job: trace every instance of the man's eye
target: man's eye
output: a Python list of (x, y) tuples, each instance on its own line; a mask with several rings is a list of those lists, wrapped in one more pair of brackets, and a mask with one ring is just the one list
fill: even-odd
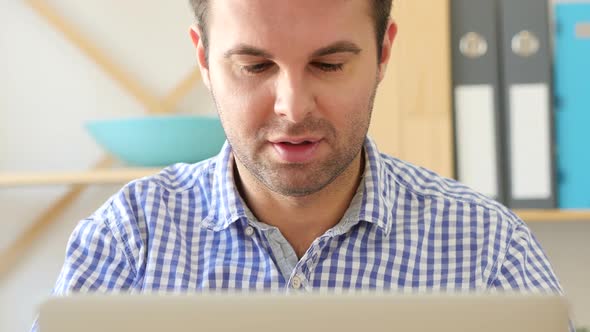
[(326, 72), (331, 72), (342, 71), (344, 66), (344, 64), (334, 64), (318, 62), (315, 62), (311, 64), (313, 65), (319, 69)]
[(260, 63), (258, 64), (243, 66), (240, 68), (248, 74), (258, 74), (263, 72), (269, 68), (273, 64), (269, 63)]

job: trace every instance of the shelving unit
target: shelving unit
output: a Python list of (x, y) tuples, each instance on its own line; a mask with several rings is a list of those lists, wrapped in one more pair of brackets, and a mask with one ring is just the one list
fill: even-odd
[[(392, 52), (392, 56), (387, 75), (381, 83), (376, 100), (370, 134), (376, 141), (381, 151), (432, 170), (446, 177), (453, 177), (453, 153), (452, 103), (450, 33), (448, 28), (450, 23), (449, 2), (445, 1), (409, 1), (396, 3), (393, 10), (393, 17), (400, 27)], [(516, 214), (527, 223), (542, 222), (590, 222), (590, 210), (515, 210)]]
[[(62, 185), (97, 185), (124, 184), (133, 180), (158, 173), (162, 169), (156, 168), (118, 168), (114, 169), (99, 169), (86, 171), (68, 172), (29, 172), (7, 173), (0, 173), (0, 188), (41, 186)], [(552, 210), (515, 210), (515, 213), (521, 218), (527, 222), (570, 222), (574, 221), (585, 222), (590, 222), (590, 210), (562, 210), (554, 209)]]

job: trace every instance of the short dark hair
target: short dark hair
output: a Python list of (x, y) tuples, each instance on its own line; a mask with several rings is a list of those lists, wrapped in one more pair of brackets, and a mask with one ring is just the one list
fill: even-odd
[[(372, 15), (374, 19), (378, 58), (381, 59), (382, 47), (382, 43), (387, 27), (393, 0), (371, 0), (373, 3)], [(202, 33), (202, 41), (206, 52), (206, 56), (208, 59), (208, 47), (209, 43), (208, 36), (209, 38), (208, 29), (208, 16), (209, 0), (189, 0), (190, 4), (194, 11), (197, 23)]]

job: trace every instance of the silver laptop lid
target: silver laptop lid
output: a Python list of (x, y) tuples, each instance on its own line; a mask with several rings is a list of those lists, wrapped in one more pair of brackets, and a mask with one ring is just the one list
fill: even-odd
[(263, 294), (194, 294), (188, 295), (83, 295), (52, 298), (43, 303), (40, 309), (39, 325), (41, 332), (115, 332), (140, 331), (144, 332), (169, 331), (254, 331), (258, 332), (271, 331), (336, 331), (340, 332), (377, 331), (392, 331), (419, 332), (427, 331), (452, 332), (467, 331), (490, 332), (494, 331), (513, 332), (531, 331), (538, 332), (568, 332), (568, 307), (564, 298), (558, 296), (524, 295), (387, 295), (368, 294), (290, 296)]

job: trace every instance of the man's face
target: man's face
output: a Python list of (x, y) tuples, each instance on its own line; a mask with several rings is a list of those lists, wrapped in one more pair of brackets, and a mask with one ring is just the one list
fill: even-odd
[(216, 0), (210, 2), (208, 83), (236, 160), (270, 190), (287, 196), (303, 196), (317, 192), (331, 183), (359, 157), (369, 125), (373, 101), (378, 81), (378, 61), (373, 20), (370, 15), (370, 0)]

